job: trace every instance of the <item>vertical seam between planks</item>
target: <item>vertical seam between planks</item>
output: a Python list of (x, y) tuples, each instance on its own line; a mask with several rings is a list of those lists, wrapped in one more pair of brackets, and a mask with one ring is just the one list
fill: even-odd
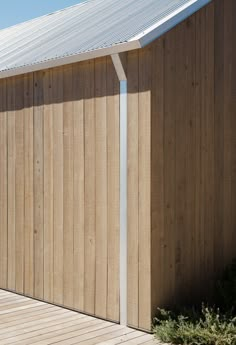
[(97, 243), (97, 227), (96, 225), (97, 221), (96, 217), (97, 213), (96, 210), (97, 206), (97, 202), (96, 198), (97, 194), (96, 190), (97, 184), (97, 156), (96, 152), (97, 140), (97, 135), (96, 120), (97, 116), (96, 111), (97, 107), (96, 106), (97, 104), (96, 99), (97, 95), (96, 88), (95, 61), (95, 58), (92, 64), (90, 65), (94, 66), (93, 72), (92, 75), (93, 76), (92, 81), (94, 84), (94, 91), (93, 95), (94, 111), (93, 117), (94, 123), (94, 147), (95, 163), (94, 161), (95, 167), (94, 185), (95, 193), (95, 199), (94, 197), (95, 203), (94, 211), (95, 229), (94, 227), (95, 235), (95, 241), (94, 245), (95, 251), (95, 256), (94, 254), (95, 260), (94, 264), (95, 266), (94, 286), (94, 313), (96, 316), (96, 286), (97, 286), (96, 282), (97, 276), (96, 263)]
[(34, 143), (35, 133), (35, 73), (33, 73), (33, 93), (32, 97), (33, 105), (33, 265), (34, 269), (33, 286), (33, 296), (35, 293), (35, 235), (35, 194), (35, 176), (34, 172), (35, 166), (35, 158), (34, 160), (35, 152), (35, 147)]
[(53, 269), (52, 276), (52, 291), (51, 289), (52, 297), (53, 302), (54, 300), (54, 274), (55, 260), (54, 255), (55, 243), (54, 224), (55, 219), (54, 204), (55, 206), (54, 199), (54, 186), (55, 188), (54, 179), (54, 172), (55, 168), (54, 161), (54, 145), (55, 147), (54, 136), (55, 132), (54, 131), (54, 124), (55, 126), (54, 119), (54, 98), (53, 96), (54, 92), (53, 90), (54, 86), (53, 79), (53, 72), (51, 69), (50, 75), (51, 89), (52, 115), (51, 113), (52, 119), (52, 127), (51, 131), (52, 137), (52, 163), (51, 161), (52, 167), (52, 214), (52, 235), (53, 239), (52, 248), (53, 253), (52, 254), (52, 265)]
[(94, 315), (96, 314), (96, 285), (97, 287), (96, 280), (96, 264), (97, 244), (97, 226), (96, 217), (97, 213), (96, 204), (96, 199), (97, 193), (96, 189), (97, 177), (96, 170), (97, 164), (96, 166), (97, 161), (96, 142), (97, 137), (96, 122), (96, 93), (95, 72), (95, 59), (93, 59), (91, 64), (92, 68), (92, 74), (90, 70), (90, 82), (92, 82), (92, 86), (90, 83), (90, 87), (92, 87), (93, 94), (91, 96), (90, 94), (91, 100), (93, 96), (93, 112), (94, 132), (94, 145), (93, 150), (94, 148), (95, 164), (94, 185), (94, 230), (93, 230), (95, 234), (94, 239), (94, 266), (93, 270), (94, 286)]
[[(42, 151), (42, 165), (43, 163), (42, 172), (43, 175), (42, 180), (42, 187), (44, 190), (44, 168), (45, 164), (44, 159), (44, 94), (42, 89), (42, 96), (43, 100), (42, 109), (42, 125), (41, 123), (42, 129)], [(42, 286), (43, 292), (42, 294), (44, 299), (44, 271), (45, 267), (44, 252), (44, 237), (45, 239), (44, 232), (44, 212), (45, 214), (44, 205), (44, 196), (42, 196), (42, 204), (43, 202), (42, 209), (42, 228), (43, 226), (42, 231), (43, 240), (42, 238), (43, 248), (43, 256), (42, 254), (43, 262), (43, 274), (42, 276), (43, 282)], [(44, 88), (44, 81), (45, 75), (43, 72), (42, 77), (42, 88)]]
[(7, 202), (6, 200), (7, 206), (7, 240), (6, 245), (7, 253), (7, 257), (6, 276), (6, 287), (8, 287), (8, 261), (9, 257), (8, 238), (8, 217), (9, 219), (8, 210), (8, 169), (9, 171), (8, 164), (8, 157), (9, 153), (8, 140), (8, 134), (9, 136), (8, 129), (8, 113), (7, 109), (8, 105), (7, 106), (8, 92), (7, 81), (5, 81), (5, 104), (6, 122), (6, 133), (7, 131), (6, 140), (6, 144), (7, 148), (6, 157), (6, 177), (7, 189), (6, 187), (7, 198)]
[(109, 230), (108, 225), (109, 227), (108, 214), (108, 203), (109, 193), (108, 174), (108, 156), (109, 158), (108, 151), (108, 121), (107, 104), (108, 98), (107, 93), (108, 89), (107, 84), (107, 73), (108, 57), (105, 58), (106, 68), (105, 72), (106, 76), (106, 79), (105, 77), (106, 83), (106, 174), (107, 178), (106, 199), (106, 206), (107, 210), (106, 215), (106, 219), (107, 239), (107, 246), (106, 251), (107, 256), (106, 269), (107, 273), (106, 292), (106, 318), (108, 315), (108, 289), (109, 285), (108, 282), (109, 278), (108, 259), (109, 252), (108, 249), (109, 238), (108, 233), (109, 235)]
[[(23, 110), (23, 124), (22, 122), (23, 130), (23, 153), (22, 158), (23, 162), (22, 162), (24, 166), (23, 167), (23, 180), (24, 184), (23, 193), (23, 198), (24, 202), (23, 209), (23, 240), (22, 238), (23, 244), (23, 266), (22, 271), (23, 277), (22, 275), (23, 285), (23, 293), (25, 290), (25, 278), (24, 280), (25, 272), (25, 113)], [(22, 79), (23, 81), (23, 105), (25, 111), (25, 103), (24, 99), (25, 95), (25, 88), (24, 75)]]
[(138, 299), (137, 303), (138, 305), (137, 306), (138, 318), (137, 316), (138, 325), (138, 327), (140, 322), (139, 319), (140, 319), (139, 314), (139, 304), (140, 306), (139, 293), (140, 288), (139, 286), (140, 276), (139, 272), (140, 262), (140, 256), (139, 251), (140, 253), (139, 236), (140, 238), (139, 233), (140, 228), (139, 223), (140, 203), (140, 189), (139, 185), (140, 179), (140, 168), (139, 164), (140, 160), (140, 139), (139, 135), (140, 131), (140, 102), (140, 60), (141, 62), (140, 55), (140, 51), (138, 51), (137, 57), (138, 63), (138, 67), (137, 71), (138, 77), (137, 79), (138, 83), (138, 118), (137, 116), (138, 124), (138, 160), (137, 164), (138, 168), (138, 183), (137, 187), (138, 191), (138, 208), (137, 212), (138, 216), (138, 228), (137, 232), (138, 238), (137, 244), (138, 242), (138, 269), (137, 274), (138, 278), (137, 295)]
[[(86, 246), (85, 231), (85, 217), (86, 209), (85, 198), (85, 194), (86, 188), (85, 190), (86, 172), (85, 166), (86, 150), (86, 142), (85, 138), (86, 134), (85, 121), (85, 92), (83, 92), (83, 143), (84, 147), (83, 154), (84, 165), (83, 163), (84, 177), (84, 182), (83, 180), (84, 188), (83, 198), (84, 200), (84, 228), (83, 230), (84, 234), (83, 238), (84, 256), (83, 264), (84, 268), (83, 273), (83, 281), (84, 279), (83, 286), (83, 295), (84, 293), (83, 300), (83, 309), (85, 309), (85, 271), (86, 267), (85, 262), (85, 250)], [(83, 70), (83, 78), (86, 74)], [(84, 70), (84, 65), (83, 68)], [(84, 77), (83, 79), (85, 80)]]

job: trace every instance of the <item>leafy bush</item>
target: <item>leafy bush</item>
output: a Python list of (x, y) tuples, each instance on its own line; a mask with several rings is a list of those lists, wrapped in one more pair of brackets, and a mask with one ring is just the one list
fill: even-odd
[(202, 310), (197, 319), (195, 312), (193, 318), (184, 314), (176, 315), (171, 312), (159, 309), (159, 315), (155, 320), (154, 332), (156, 337), (164, 342), (176, 344), (201, 345), (236, 345), (236, 318), (229, 318), (220, 314), (219, 310), (215, 310), (212, 308), (208, 308), (203, 306)]
[(234, 260), (232, 264), (224, 271), (221, 279), (217, 281), (214, 295), (215, 305), (220, 306), (220, 309), (215, 307), (207, 307), (203, 304), (201, 308), (191, 307), (193, 308), (183, 308), (173, 311), (167, 311), (162, 309), (158, 309), (158, 314), (154, 321), (153, 331), (157, 338), (165, 342), (174, 344), (195, 345), (236, 345), (236, 260)]

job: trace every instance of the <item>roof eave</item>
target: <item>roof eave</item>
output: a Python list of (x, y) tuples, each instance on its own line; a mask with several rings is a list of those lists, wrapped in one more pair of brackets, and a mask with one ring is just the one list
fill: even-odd
[(142, 48), (149, 44), (180, 23), (212, 1), (213, 0), (191, 0), (188, 4), (184, 5), (167, 17), (166, 17), (138, 35), (132, 38), (130, 41), (114, 45), (115, 46), (97, 49), (87, 52), (53, 59), (33, 64), (15, 68), (11, 68), (0, 72), (0, 79), (6, 78), (33, 72), (57, 67), (91, 59), (97, 58), (129, 51)]
[(61, 66), (83, 61), (106, 56), (120, 53), (141, 48), (139, 41), (135, 39), (135, 41), (118, 44), (111, 47), (103, 48), (83, 53), (71, 55), (42, 62), (15, 68), (10, 69), (8, 70), (0, 71), (0, 79), (16, 76), (24, 74)]

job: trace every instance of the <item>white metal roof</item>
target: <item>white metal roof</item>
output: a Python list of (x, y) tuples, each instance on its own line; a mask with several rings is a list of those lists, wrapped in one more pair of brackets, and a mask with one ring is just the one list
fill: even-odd
[(164, 33), (211, 1), (212, 0), (90, 0), (74, 6), (4, 29), (0, 31), (0, 78), (61, 65), (134, 49), (141, 48)]

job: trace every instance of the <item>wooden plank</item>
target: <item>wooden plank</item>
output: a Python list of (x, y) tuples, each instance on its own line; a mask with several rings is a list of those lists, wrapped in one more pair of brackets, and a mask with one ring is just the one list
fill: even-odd
[(164, 247), (163, 243), (164, 237), (164, 174), (164, 43), (165, 43), (164, 39), (157, 40), (153, 46), (152, 61), (152, 106), (151, 131), (151, 180), (151, 225), (152, 229), (151, 236), (151, 260), (151, 273), (152, 285), (151, 294), (152, 306), (152, 316), (155, 315), (157, 306), (162, 307), (164, 302), (164, 285), (163, 276), (164, 264), (163, 259)]
[(0, 315), (14, 313), (19, 311), (22, 310), (30, 309), (30, 308), (42, 305), (42, 302), (36, 302), (36, 301), (32, 303), (25, 303), (24, 305), (20, 306), (16, 306), (13, 308), (2, 310), (0, 310)]
[(143, 329), (150, 329), (151, 325), (151, 253), (151, 68), (151, 48), (148, 48), (139, 53), (139, 327)]
[(8, 235), (7, 214), (7, 192), (8, 188), (7, 167), (8, 162), (7, 155), (7, 142), (8, 138), (7, 129), (7, 109), (6, 105), (7, 100), (6, 87), (6, 80), (1, 80), (0, 85), (0, 168), (0, 230), (0, 284), (2, 288), (7, 288), (7, 270), (8, 260), (7, 249), (8, 245), (7, 240)]
[(107, 190), (108, 195), (107, 198), (108, 207), (107, 212), (108, 218), (107, 222), (108, 230), (108, 273), (107, 277), (108, 281), (107, 294), (107, 318), (115, 321), (119, 321), (119, 234), (120, 230), (119, 219), (119, 168), (120, 167), (119, 160), (119, 82), (110, 57), (107, 60), (107, 138), (107, 181), (108, 185)]
[(54, 263), (53, 258), (53, 243), (54, 239), (53, 228), (53, 222), (54, 217), (53, 210), (53, 152), (54, 148), (53, 127), (53, 116), (52, 93), (52, 70), (45, 71), (43, 82), (44, 112), (44, 131), (43, 140), (44, 152), (44, 184), (43, 188), (44, 224), (44, 300), (49, 301), (53, 301), (53, 267)]
[(82, 342), (86, 345), (94, 345), (103, 343), (107, 344), (109, 341), (110, 340), (119, 337), (125, 336), (128, 333), (133, 331), (121, 326), (116, 327), (115, 326), (113, 331), (108, 328), (107, 332), (103, 334), (84, 341)]
[(44, 129), (43, 120), (44, 122), (43, 113), (43, 101), (44, 103), (43, 94), (43, 72), (36, 72), (34, 75), (34, 265), (35, 271), (34, 280), (34, 296), (38, 298), (43, 299), (44, 295), (44, 248), (44, 220), (43, 191), (44, 179), (43, 134), (43, 127)]
[(215, 6), (215, 65), (214, 63), (215, 71), (214, 70), (215, 78), (215, 88), (214, 92), (215, 96), (215, 126), (214, 130), (215, 144), (214, 153), (215, 157), (215, 184), (217, 187), (215, 190), (215, 222), (214, 226), (215, 230), (214, 235), (214, 268), (215, 272), (221, 271), (224, 266), (224, 260), (221, 259), (224, 257), (224, 240), (223, 228), (224, 219), (223, 214), (224, 210), (223, 201), (223, 174), (224, 166), (223, 168), (224, 146), (223, 126), (224, 120), (224, 99), (222, 96), (224, 93), (224, 48), (224, 32), (223, 28), (224, 22), (224, 6), (225, 2), (220, 1), (216, 1)]
[[(169, 173), (168, 179), (169, 178), (175, 179), (176, 199), (175, 209), (176, 215), (175, 225), (176, 235), (174, 246), (175, 254), (175, 267), (173, 274), (175, 275), (176, 303), (182, 303), (182, 299), (186, 298), (184, 280), (186, 272), (186, 249), (189, 234), (188, 233), (186, 216), (187, 212), (186, 198), (187, 180), (186, 172), (187, 162), (187, 145), (186, 101), (183, 95), (187, 92), (186, 77), (186, 70), (188, 67), (188, 61), (186, 57), (187, 51), (186, 46), (188, 43), (186, 40), (185, 33), (187, 29), (185, 21), (176, 28), (176, 46), (171, 48), (171, 53), (175, 54), (174, 69), (173, 79), (177, 82), (174, 84), (175, 92), (175, 97), (172, 104), (173, 117), (172, 120), (176, 127), (176, 138), (175, 142), (176, 148), (176, 166), (171, 177)], [(166, 180), (166, 185), (170, 183)], [(172, 246), (169, 250), (173, 250)]]
[(121, 326), (115, 325), (113, 325), (113, 326), (108, 323), (103, 322), (93, 326), (89, 327), (82, 332), (80, 331), (82, 330), (76, 330), (68, 334), (60, 335), (62, 336), (53, 337), (47, 342), (48, 341), (42, 342), (38, 342), (37, 345), (47, 345), (51, 343), (52, 341), (54, 342), (58, 342), (58, 344), (69, 345), (74, 344), (78, 344), (78, 342), (84, 342), (95, 337), (112, 331)]
[[(11, 314), (7, 314), (7, 313), (2, 315), (1, 318), (5, 323), (6, 320), (6, 322), (18, 319), (23, 319), (27, 316), (32, 316), (37, 315), (38, 317), (47, 310), (48, 310), (49, 306), (44, 304), (45, 305), (34, 306), (36, 305), (34, 305), (26, 310), (22, 310), (16, 311), (15, 312)], [(56, 308), (52, 306), (51, 306), (51, 308)]]
[(224, 7), (223, 19), (224, 43), (222, 48), (224, 51), (224, 90), (223, 94), (224, 106), (224, 122), (223, 126), (224, 130), (223, 134), (224, 138), (224, 191), (224, 223), (223, 233), (224, 235), (224, 266), (228, 265), (231, 261), (234, 253), (232, 241), (232, 231), (235, 231), (235, 225), (232, 224), (232, 215), (234, 211), (232, 208), (232, 197), (233, 193), (232, 188), (232, 165), (231, 167), (233, 156), (232, 138), (233, 133), (232, 124), (232, 97), (231, 93), (232, 81), (232, 60), (233, 46), (231, 43), (233, 39), (232, 32), (232, 24), (234, 20), (232, 16), (233, 4), (231, 0), (226, 3)]
[(106, 97), (106, 58), (96, 60), (95, 65), (95, 122), (96, 158), (96, 168), (95, 166), (96, 174), (96, 225), (96, 280), (95, 284), (96, 288), (95, 295), (95, 315), (106, 319), (107, 313), (107, 269), (108, 265), (107, 258), (107, 248), (108, 244), (107, 239), (107, 163), (107, 130)]
[(84, 317), (78, 316), (74, 320), (70, 321), (70, 318), (65, 318), (65, 324), (63, 325), (60, 323), (52, 325), (43, 329), (36, 330), (8, 338), (4, 340), (4, 345), (9, 344), (17, 338), (17, 345), (28, 345), (49, 342), (50, 345), (50, 339), (58, 335), (68, 334), (72, 331), (77, 330), (81, 330), (83, 333), (83, 329), (90, 324), (95, 324), (100, 322), (96, 320), (91, 321), (89, 317)]
[(22, 320), (22, 319), (15, 320), (8, 322), (4, 322), (4, 325), (0, 325), (0, 328), (1, 334), (9, 332), (12, 330), (14, 331), (19, 329), (29, 327), (33, 325), (31, 324), (36, 324), (44, 322), (47, 322), (49, 318), (53, 318), (58, 316), (65, 318), (68, 313), (71, 313), (68, 311), (66, 312), (65, 310), (61, 309), (60, 310), (54, 311), (48, 311), (48, 313), (41, 314), (40, 317), (38, 315), (34, 316), (25, 317), (23, 321)]
[(24, 293), (33, 296), (34, 294), (34, 185), (33, 181), (34, 169), (34, 161), (33, 157), (34, 153), (33, 143), (34, 143), (33, 135), (34, 128), (33, 123), (34, 119), (33, 114), (33, 74), (29, 74), (24, 77), (24, 170), (25, 178), (24, 176), (25, 198), (25, 211), (24, 215), (25, 219), (24, 224), (24, 231), (25, 235), (24, 246)]
[(138, 327), (138, 314), (139, 306), (138, 299), (139, 269), (138, 265), (139, 259), (139, 254), (138, 250), (139, 244), (139, 197), (138, 199), (139, 191), (139, 122), (139, 105), (138, 101), (139, 81), (138, 79), (139, 75), (139, 62), (138, 51), (128, 53), (127, 62), (128, 90), (128, 325), (135, 327)]
[(22, 322), (22, 319), (27, 320), (27, 319), (36, 318), (41, 318), (41, 316), (43, 316), (53, 311), (54, 311), (55, 306), (46, 305), (45, 303), (45, 305), (34, 308), (36, 307), (26, 310), (28, 311), (21, 311), (17, 313), (17, 312), (11, 315), (4, 316), (4, 314), (1, 318), (3, 324), (0, 325), (6, 327), (5, 323), (6, 324), (16, 322)]
[[(111, 345), (122, 344), (129, 340), (136, 339), (140, 336), (144, 334), (143, 333), (139, 331), (135, 331), (135, 330), (130, 328), (127, 328), (123, 329), (123, 334), (117, 337), (116, 335), (114, 338), (114, 332), (111, 339), (110, 340), (106, 340), (105, 344), (107, 345)], [(100, 340), (98, 344), (100, 345), (104, 344), (104, 342), (100, 342)]]
[(205, 156), (206, 160), (205, 165), (205, 177), (206, 181), (205, 190), (205, 211), (206, 209), (205, 217), (205, 258), (206, 276), (209, 282), (208, 289), (212, 290), (214, 287), (214, 278), (215, 278), (213, 262), (214, 254), (213, 242), (212, 239), (214, 236), (214, 216), (215, 218), (214, 207), (215, 194), (214, 189), (218, 187), (215, 186), (214, 175), (214, 125), (214, 66), (214, 4), (211, 4), (206, 7), (206, 14), (205, 12), (207, 27), (206, 34), (205, 59), (206, 70), (205, 79), (205, 83), (206, 91), (205, 95), (206, 100), (205, 107), (205, 129), (206, 143)]
[(195, 124), (196, 128), (196, 135), (195, 154), (196, 164), (195, 179), (196, 177), (195, 184), (195, 236), (196, 240), (195, 247), (195, 259), (194, 257), (195, 265), (195, 276), (196, 274), (198, 284), (202, 284), (203, 271), (202, 260), (203, 255), (202, 240), (202, 233), (203, 235), (201, 216), (202, 218), (201, 208), (202, 202), (201, 198), (202, 192), (201, 163), (201, 111), (202, 113), (201, 90), (202, 86), (201, 79), (202, 59), (201, 61), (201, 48), (202, 40), (201, 33), (202, 21), (201, 16), (201, 11), (196, 14), (196, 35), (195, 39), (196, 51), (195, 62), (196, 60), (195, 77), (195, 102), (196, 120)]
[(95, 245), (96, 247), (95, 238), (95, 175), (95, 119), (94, 96), (94, 60), (87, 62), (85, 74), (84, 94), (85, 98), (84, 103), (85, 138), (85, 249), (85, 266), (84, 277), (85, 281), (84, 290), (85, 298), (84, 302), (86, 312), (93, 314), (95, 313)]
[(74, 100), (73, 104), (74, 122), (74, 270), (77, 274), (74, 274), (74, 307), (79, 310), (84, 310), (84, 207), (85, 209), (84, 200), (85, 173), (84, 170), (85, 161), (84, 153), (84, 98), (84, 85), (85, 71), (84, 64), (80, 64), (78, 65), (73, 65), (73, 86)]
[(53, 135), (54, 145), (53, 154), (54, 158), (53, 187), (54, 199), (53, 203), (54, 211), (53, 210), (54, 218), (54, 247), (53, 252), (54, 258), (53, 283), (53, 301), (58, 304), (63, 304), (63, 254), (64, 256), (63, 247), (63, 103), (63, 71), (60, 69), (54, 69), (52, 78), (53, 98), (53, 125), (54, 131)]
[[(77, 319), (77, 315), (73, 316), (66, 317), (68, 316), (61, 314), (63, 315), (49, 317), (47, 320), (42, 320), (42, 322), (41, 323), (38, 319), (36, 322), (32, 322), (32, 324), (34, 323), (36, 324), (31, 326), (31, 325), (27, 326), (27, 333), (33, 332), (39, 330), (45, 330), (45, 328), (48, 328), (52, 326), (61, 325), (61, 328), (66, 320), (71, 321), (73, 321), (72, 322)], [(25, 334), (26, 333), (24, 323), (22, 326), (22, 324), (18, 326), (19, 329), (14, 330), (13, 326), (13, 330), (2, 334), (0, 334), (0, 341), (5, 345), (5, 341), (9, 339), (17, 336), (18, 337)]]
[[(236, 66), (235, 68), (236, 60), (236, 49), (234, 43), (233, 46), (231, 59), (232, 67), (231, 88), (230, 86), (231, 100), (231, 111), (232, 125), (232, 129), (236, 128), (235, 127), (236, 123), (235, 115), (236, 111)], [(234, 129), (232, 133), (232, 149), (233, 153), (232, 158), (232, 190), (234, 191), (232, 195), (232, 209), (234, 210), (236, 207), (236, 137)], [(231, 1), (231, 17), (230, 21), (231, 25), (231, 34), (228, 39), (229, 39), (229, 45), (234, 40), (236, 33), (236, 24), (234, 19), (234, 15), (236, 8), (235, 1)], [(236, 253), (235, 246), (232, 244), (236, 243), (236, 231), (235, 233), (236, 216), (234, 212), (232, 212), (232, 225), (231, 236), (232, 240), (231, 242), (232, 258), (236, 257)]]
[(8, 111), (7, 115), (8, 119), (8, 282), (7, 287), (12, 290), (15, 290), (15, 158), (16, 154), (15, 141), (15, 87), (14, 78), (7, 79), (7, 89), (8, 87), (7, 96), (7, 107)]
[(71, 316), (69, 311), (58, 313), (56, 315), (51, 313), (48, 317), (40, 319), (39, 318), (36, 320), (28, 321), (27, 324), (23, 322), (22, 323), (17, 325), (9, 326), (7, 328), (3, 329), (0, 330), (0, 339), (3, 339), (11, 337), (15, 335), (20, 335), (25, 333), (25, 329), (27, 326), (27, 332), (29, 332), (34, 331), (39, 329), (43, 329), (46, 327), (50, 327), (51, 325), (55, 325), (60, 324), (64, 322), (69, 319), (69, 320), (73, 320), (76, 318), (77, 320), (77, 315)]
[[(150, 334), (144, 334), (142, 335), (136, 339), (133, 339), (123, 343), (123, 344), (127, 345), (131, 345), (146, 344), (144, 343), (148, 341), (153, 337)], [(155, 343), (152, 344), (155, 345)]]
[(72, 307), (73, 305), (73, 293), (74, 257), (74, 247), (73, 224), (73, 192), (74, 188), (73, 173), (73, 140), (74, 132), (73, 117), (72, 90), (72, 66), (69, 66), (64, 69), (63, 78), (64, 100), (63, 108), (64, 122), (64, 131), (63, 129), (64, 137), (63, 147), (64, 153), (64, 159), (63, 163), (64, 167), (63, 176), (63, 188), (64, 196), (63, 212), (64, 214), (63, 223), (64, 237), (63, 235), (64, 257), (64, 272), (63, 281), (64, 305)]
[[(82, 333), (84, 329), (90, 325), (96, 325), (102, 322), (99, 320), (92, 320), (88, 317), (84, 317), (82, 318), (78, 316), (75, 320), (68, 322), (66, 318), (64, 325), (60, 324), (50, 326), (43, 329), (37, 330), (24, 334), (17, 336), (17, 345), (28, 345), (40, 343), (43, 344), (46, 342), (50, 344), (51, 338), (62, 335), (67, 334), (76, 330), (80, 330)], [(10, 344), (16, 337), (5, 339), (4, 344)]]
[(176, 83), (175, 74), (176, 70), (175, 57), (176, 31), (172, 29), (166, 37), (165, 46), (165, 69), (164, 71), (165, 79), (164, 83), (165, 87), (164, 103), (165, 101), (164, 128), (164, 172), (165, 180), (164, 201), (165, 211), (164, 220), (165, 224), (164, 251), (163, 255), (164, 271), (163, 277), (165, 288), (166, 303), (170, 304), (173, 303), (173, 299), (175, 286), (175, 239), (175, 221), (176, 217), (175, 210), (176, 205), (175, 190), (175, 183), (176, 185), (175, 176), (176, 158), (175, 154), (176, 146), (176, 114), (174, 106), (176, 101), (175, 95), (176, 87)]
[(15, 129), (16, 156), (15, 165), (16, 163), (15, 172), (16, 170), (15, 181), (16, 185), (15, 196), (15, 234), (16, 244), (15, 248), (16, 262), (16, 291), (22, 293), (23, 293), (24, 289), (24, 212), (25, 206), (24, 202), (25, 198), (24, 191), (24, 114), (23, 110), (24, 104), (24, 81), (21, 77), (17, 77), (15, 85), (16, 92), (15, 103), (16, 108)]

